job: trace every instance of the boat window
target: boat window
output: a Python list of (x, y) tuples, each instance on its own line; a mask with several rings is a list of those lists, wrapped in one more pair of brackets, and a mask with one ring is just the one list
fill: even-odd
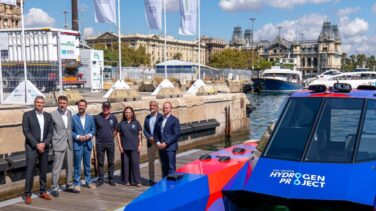
[(312, 127), (318, 112), (322, 98), (291, 98), (287, 105), (286, 109), (278, 126), (265, 153), (265, 156), (273, 158), (295, 160), (300, 160), (303, 152)]
[(361, 135), (359, 147), (356, 159), (357, 161), (376, 160), (376, 100), (369, 100), (367, 104), (367, 109), (366, 111), (364, 123)]
[(312, 138), (311, 145), (305, 160), (307, 161), (330, 162), (351, 162), (353, 155), (359, 122), (364, 99), (339, 99), (333, 98), (331, 99), (327, 99), (321, 116)]

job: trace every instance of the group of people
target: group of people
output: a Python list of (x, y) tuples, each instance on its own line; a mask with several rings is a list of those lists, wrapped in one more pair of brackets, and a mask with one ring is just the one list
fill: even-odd
[[(43, 111), (45, 99), (41, 96), (37, 96), (34, 101), (34, 109), (24, 113), (22, 124), (23, 131), (25, 138), (26, 160), (25, 203), (31, 205), (31, 194), (34, 177), (34, 170), (37, 163), (39, 164), (40, 186), (40, 199), (51, 200), (52, 196), (59, 197), (59, 177), (64, 163), (66, 170), (66, 179), (65, 192), (80, 193), (81, 189), (81, 164), (83, 162), (85, 182), (83, 186), (93, 189), (104, 184), (104, 166), (105, 156), (107, 156), (108, 168), (108, 184), (116, 186), (114, 179), (115, 144), (116, 138), (121, 158), (121, 182), (125, 185), (141, 186), (140, 163), (140, 153), (143, 145), (142, 141), (143, 133), (146, 139), (149, 173), (149, 185), (155, 184), (154, 163), (159, 156), (163, 177), (176, 174), (176, 152), (178, 148), (177, 142), (180, 135), (180, 126), (179, 119), (172, 115), (172, 104), (168, 102), (163, 103), (163, 114), (159, 113), (159, 106), (157, 101), (153, 100), (149, 103), (150, 114), (145, 117), (143, 128), (137, 119), (133, 108), (129, 106), (124, 107), (121, 122), (111, 112), (111, 104), (107, 102), (102, 103), (102, 113), (93, 116), (86, 113), (87, 101), (82, 98), (78, 103), (78, 113), (73, 115), (68, 109), (68, 98), (64, 96), (58, 96), (58, 109), (50, 113)], [(92, 184), (90, 165), (92, 150), (94, 146), (93, 137), (95, 137), (95, 144), (99, 176), (96, 185)], [(53, 151), (52, 186), (50, 194), (47, 193), (46, 186), (49, 150)]]

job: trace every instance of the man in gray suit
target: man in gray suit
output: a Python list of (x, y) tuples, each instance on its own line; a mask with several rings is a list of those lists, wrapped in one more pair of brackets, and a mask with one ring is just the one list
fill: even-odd
[(51, 195), (55, 197), (59, 197), (59, 186), (58, 182), (60, 173), (65, 159), (66, 159), (66, 191), (77, 193), (77, 192), (73, 187), (72, 179), (73, 173), (73, 154), (72, 131), (72, 124), (71, 120), (72, 114), (67, 108), (68, 104), (68, 98), (65, 96), (58, 96), (58, 109), (52, 112), (51, 114), (53, 122), (53, 129), (52, 143), (54, 154), (54, 160), (52, 174), (52, 188)]

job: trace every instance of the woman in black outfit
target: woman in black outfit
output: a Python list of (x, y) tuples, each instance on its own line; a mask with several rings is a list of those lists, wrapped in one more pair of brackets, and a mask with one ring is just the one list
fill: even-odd
[(142, 143), (142, 128), (140, 124), (136, 119), (134, 111), (132, 107), (126, 106), (123, 112), (123, 117), (121, 121), (118, 126), (118, 130), (117, 139), (119, 148), (121, 155), (121, 179), (125, 185), (129, 185), (129, 184), (140, 187), (141, 185), (140, 166), (140, 155)]

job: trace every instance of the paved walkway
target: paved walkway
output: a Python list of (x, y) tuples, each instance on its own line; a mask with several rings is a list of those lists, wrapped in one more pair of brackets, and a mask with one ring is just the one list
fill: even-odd
[[(47, 201), (39, 198), (33, 193), (32, 205), (26, 205), (23, 201), (21, 197), (1, 202), (0, 203), (0, 210), (9, 211), (24, 210), (28, 210), (32, 211), (37, 210), (43, 210), (47, 211), (58, 210), (83, 211), (88, 210), (115, 210), (129, 203), (144, 191), (149, 188), (147, 185), (148, 172), (147, 163), (143, 163), (140, 167), (143, 186), (141, 187), (127, 186), (120, 184), (114, 187), (106, 184), (94, 190), (92, 190), (85, 188), (81, 188), (81, 193), (79, 194), (60, 192), (60, 197), (55, 198), (51, 201)], [(201, 155), (207, 153), (207, 151), (201, 150), (192, 150), (185, 152), (177, 154), (177, 168), (190, 162), (196, 159)], [(156, 161), (156, 178), (160, 178), (161, 176), (160, 166), (158, 161)], [(119, 176), (120, 172), (119, 170), (115, 172), (115, 181), (117, 182), (121, 181)], [(96, 182), (96, 178), (94, 178), (92, 182)]]

